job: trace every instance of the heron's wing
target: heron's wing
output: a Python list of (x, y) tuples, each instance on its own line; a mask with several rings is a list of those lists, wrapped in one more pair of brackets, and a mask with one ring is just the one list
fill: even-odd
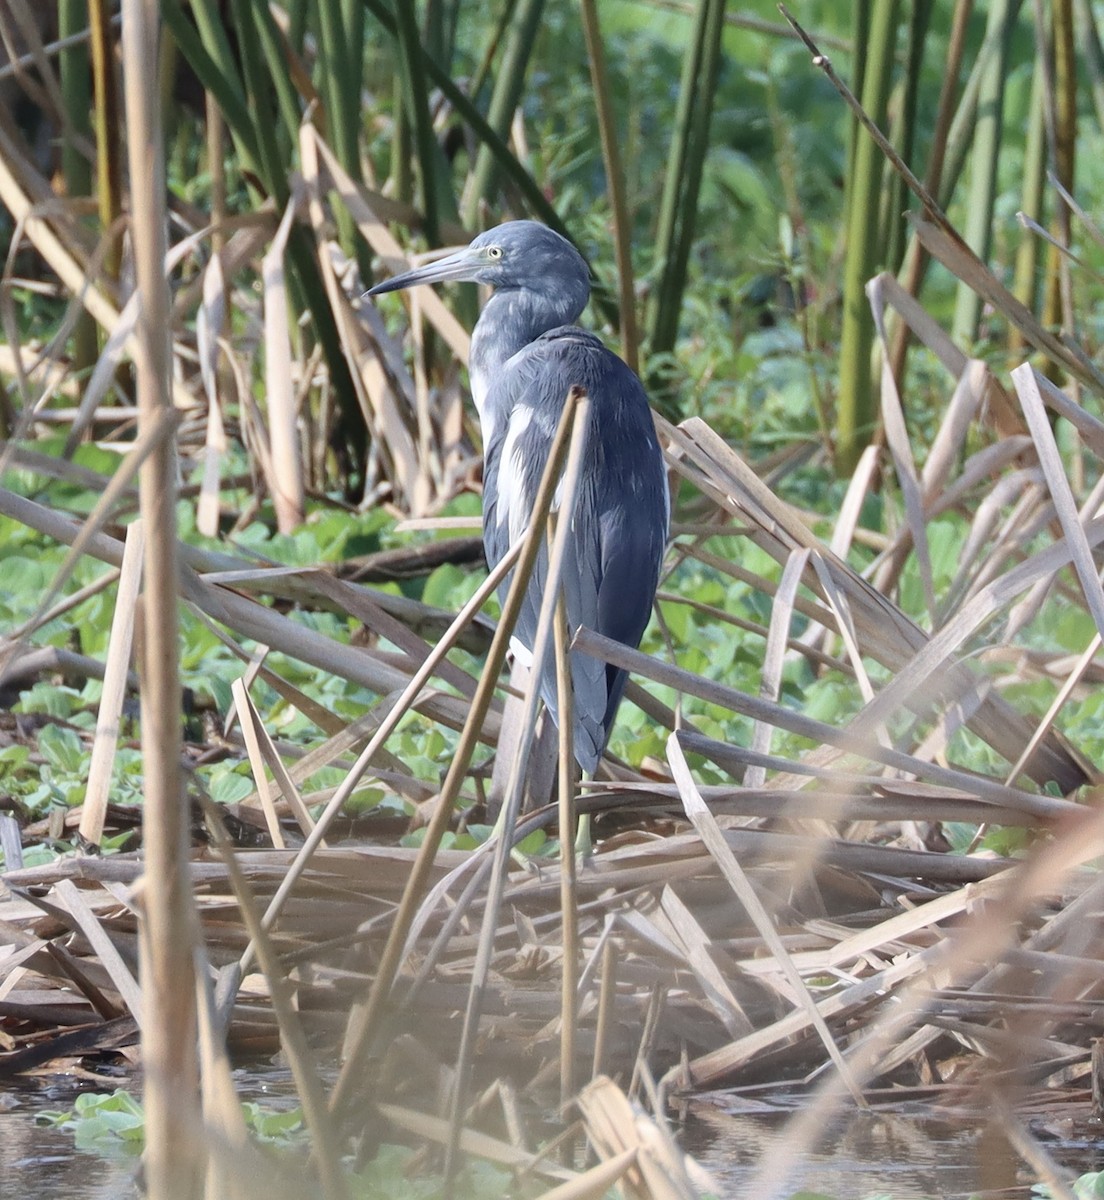
[[(585, 387), (592, 401), (579, 493), (566, 549), (563, 582), (569, 628), (584, 625), (636, 647), (648, 621), (666, 535), (666, 480), (647, 402), (637, 377), (594, 336), (570, 328), (550, 332), (515, 356), (488, 391), (487, 404), (494, 406), (496, 434), (486, 449), (484, 481), (484, 536), (488, 559), (493, 565), (528, 527), (537, 489), (566, 397), (573, 386)], [(625, 682), (622, 673), (583, 653), (572, 653), (575, 752), (585, 770), (594, 770)], [(515, 641), (532, 651), (548, 572), (547, 548), (542, 546), (515, 630)], [(554, 659), (551, 653), (540, 671), (540, 692), (554, 719), (559, 718)]]

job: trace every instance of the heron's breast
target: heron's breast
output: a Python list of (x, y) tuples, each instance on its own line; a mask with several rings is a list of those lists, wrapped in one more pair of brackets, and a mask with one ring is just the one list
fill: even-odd
[(533, 465), (529, 460), (526, 434), (533, 424), (535, 414), (532, 408), (518, 403), (510, 412), (500, 454), (497, 481), (498, 491), (496, 513), (497, 525), (506, 527), (511, 545), (523, 534), (528, 522), (532, 500), (530, 481)]

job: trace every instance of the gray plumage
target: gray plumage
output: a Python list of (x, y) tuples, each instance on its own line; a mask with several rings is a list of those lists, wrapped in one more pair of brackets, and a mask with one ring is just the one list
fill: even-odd
[[(484, 442), (484, 542), (489, 563), (496, 564), (528, 525), (536, 492), (567, 395), (573, 386), (583, 387), (591, 399), (590, 422), (563, 578), (569, 628), (586, 626), (635, 649), (649, 621), (667, 536), (670, 505), (663, 462), (644, 388), (633, 371), (594, 335), (574, 326), (590, 295), (586, 262), (564, 238), (537, 222), (516, 220), (479, 235), (465, 250), (377, 285), (371, 295), (425, 283), (467, 279), (494, 287), (473, 332), (469, 369)], [(625, 673), (576, 651), (571, 660), (574, 707), (574, 754), (584, 771), (592, 772), (600, 759), (626, 682)], [(547, 571), (547, 552), (542, 550), (514, 634), (521, 653), (532, 652)], [(541, 695), (554, 720), (558, 716), (554, 659), (551, 655), (538, 674)]]

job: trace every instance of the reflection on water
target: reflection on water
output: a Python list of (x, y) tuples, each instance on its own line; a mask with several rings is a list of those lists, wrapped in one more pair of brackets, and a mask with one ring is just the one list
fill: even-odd
[(72, 1133), (34, 1125), (35, 1112), (64, 1108), (72, 1104), (72, 1095), (58, 1099), (38, 1093), (0, 1093), (0, 1196), (23, 1200), (128, 1200), (139, 1195), (134, 1183), (137, 1161), (132, 1156), (110, 1161), (75, 1150)]
[[(88, 1086), (69, 1085), (54, 1078), (47, 1088), (28, 1083), (15, 1090), (0, 1091), (0, 1200), (137, 1200), (140, 1194), (135, 1182), (139, 1166), (138, 1159), (120, 1148), (117, 1158), (109, 1159), (76, 1148), (73, 1133), (35, 1124), (36, 1113), (71, 1109), (78, 1094)], [(283, 1067), (265, 1066), (255, 1070), (238, 1070), (233, 1075), (241, 1099), (256, 1101), (271, 1110), (283, 1110), (295, 1106), (294, 1089), (289, 1070)], [(111, 1091), (118, 1085), (138, 1095), (141, 1085), (139, 1078), (106, 1081), (94, 1091)]]
[[(1028, 1197), (1035, 1178), (1003, 1139), (987, 1136), (983, 1116), (932, 1117), (930, 1106), (911, 1110), (852, 1112), (790, 1178), (771, 1180), (784, 1196), (803, 1189), (847, 1200), (889, 1195), (895, 1200), (966, 1200), (970, 1197)], [(757, 1111), (730, 1112), (695, 1104), (682, 1128), (681, 1144), (721, 1183), (724, 1196), (742, 1196), (779, 1137), (784, 1138), (788, 1112), (756, 1104)], [(1083, 1139), (1054, 1143), (1032, 1123), (1033, 1130), (1042, 1133), (1053, 1158), (1074, 1178), (1083, 1173), (1104, 1169), (1104, 1143)]]

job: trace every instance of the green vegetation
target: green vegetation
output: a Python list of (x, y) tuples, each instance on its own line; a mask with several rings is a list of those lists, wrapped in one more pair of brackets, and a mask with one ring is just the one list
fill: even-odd
[[(76, 1149), (105, 1159), (136, 1158), (143, 1152), (145, 1136), (144, 1114), (140, 1102), (126, 1090), (118, 1089), (111, 1094), (81, 1093), (70, 1110), (44, 1111), (37, 1115), (36, 1123), (72, 1133)], [(354, 1169), (351, 1163), (347, 1174), (351, 1200), (435, 1200), (444, 1194), (441, 1175), (425, 1170), (418, 1152), (407, 1145), (383, 1145), (363, 1168)], [(251, 1102), (242, 1103), (242, 1116), (252, 1140), (275, 1156), (286, 1153), (290, 1169), (298, 1171), (302, 1162), (302, 1151), (308, 1144), (301, 1109), (276, 1110)], [(481, 1200), (486, 1196), (523, 1195), (512, 1190), (512, 1174), (485, 1162), (475, 1162), (463, 1172), (454, 1195), (457, 1200)]]

